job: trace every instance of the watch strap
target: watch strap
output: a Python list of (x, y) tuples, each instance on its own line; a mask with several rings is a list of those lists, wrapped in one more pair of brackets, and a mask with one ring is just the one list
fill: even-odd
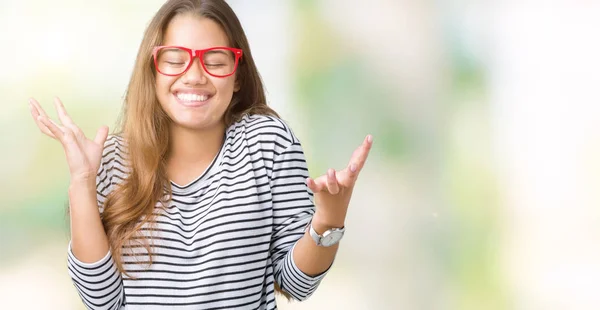
[[(323, 237), (327, 235), (329, 233), (335, 232), (339, 232), (343, 234), (345, 231), (345, 227), (328, 229), (327, 231), (323, 232), (323, 235), (319, 235), (314, 229), (312, 225), (312, 221), (307, 225), (307, 229), (309, 232), (309, 234), (318, 246), (323, 246), (322, 241), (321, 241)], [(336, 243), (329, 245), (329, 246), (333, 245), (339, 242), (339, 239)]]

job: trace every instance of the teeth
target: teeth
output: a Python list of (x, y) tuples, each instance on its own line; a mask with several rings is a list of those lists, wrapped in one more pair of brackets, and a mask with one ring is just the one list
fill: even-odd
[(198, 101), (203, 102), (207, 100), (208, 100), (208, 95), (189, 94), (183, 93), (179, 93), (175, 96), (177, 96), (177, 98), (183, 101), (189, 101), (187, 102)]

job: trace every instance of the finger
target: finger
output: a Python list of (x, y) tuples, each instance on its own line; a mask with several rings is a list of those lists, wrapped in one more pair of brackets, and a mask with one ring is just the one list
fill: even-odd
[(109, 130), (107, 126), (103, 126), (99, 128), (95, 137), (94, 140), (95, 143), (102, 146), (104, 145), (106, 140), (108, 136), (108, 132)]
[(54, 139), (56, 139), (56, 138), (44, 124), (39, 120), (38, 121), (38, 116), (40, 116), (39, 112), (31, 102), (29, 106), (31, 114), (38, 127), (42, 133)]
[(79, 129), (74, 123), (66, 111), (61, 101), (58, 97), (55, 97), (54, 100), (55, 107), (57, 111), (59, 119), (63, 125), (69, 128), (75, 132), (77, 132)]
[(307, 178), (306, 181), (307, 185), (312, 192), (313, 190), (313, 193), (317, 193), (323, 190), (324, 187), (322, 183), (317, 184), (317, 183), (314, 179), (310, 178)]
[(371, 148), (373, 142), (373, 138), (371, 135), (367, 135), (364, 140), (362, 144), (354, 151), (347, 167), (338, 173), (338, 182), (344, 186), (348, 187), (352, 187), (357, 178), (359, 173), (362, 169), (366, 161)]
[(330, 194), (337, 194), (339, 191), (339, 187), (335, 171), (334, 169), (330, 168), (327, 173), (326, 181), (326, 185), (328, 190)]
[(61, 141), (61, 144), (63, 142), (65, 133), (61, 130), (57, 124), (48, 118), (41, 115), (36, 118), (44, 125), (45, 125), (54, 136), (57, 140)]
[(350, 173), (354, 175), (358, 173), (362, 169), (370, 151), (373, 142), (373, 138), (371, 135), (367, 135), (363, 142), (354, 152), (350, 160), (347, 168)]
[(47, 118), (49, 117), (47, 115), (39, 103), (38, 101), (33, 98), (30, 98), (29, 101), (34, 107), (38, 113), (39, 114)]

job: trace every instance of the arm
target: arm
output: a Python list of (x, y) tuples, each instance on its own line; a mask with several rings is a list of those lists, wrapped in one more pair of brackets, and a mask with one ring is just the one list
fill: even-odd
[(317, 288), (327, 269), (331, 264), (337, 248), (317, 248), (312, 239), (305, 232), (307, 226), (313, 218), (315, 211), (312, 192), (308, 188), (305, 181), (308, 176), (308, 171), (301, 145), (297, 140), (283, 150), (280, 154), (275, 156), (271, 176), (271, 187), (273, 207), (274, 231), (271, 247), (274, 267), (275, 279), (279, 286), (293, 298), (300, 301), (307, 299)]
[(83, 302), (88, 309), (119, 309), (124, 301), (124, 290), (121, 276), (110, 253), (108, 240), (100, 218), (100, 212), (106, 196), (110, 190), (110, 178), (106, 169), (106, 165), (102, 164), (96, 179), (96, 185), (85, 182), (72, 182), (69, 188), (71, 231), (71, 240), (68, 251), (68, 272)]
[[(310, 276), (315, 276), (323, 273), (332, 265), (339, 246), (339, 243), (329, 247), (317, 246), (315, 242), (309, 234), (307, 230), (302, 237), (298, 241), (295, 247), (293, 257), (294, 261), (300, 270)], [(342, 223), (338, 225), (330, 225), (320, 222), (317, 215), (313, 216), (312, 225), (316, 232), (321, 235), (327, 230), (333, 228), (340, 228), (345, 225)]]
[(69, 192), (71, 239), (71, 250), (74, 256), (78, 257), (81, 262), (86, 263), (92, 263), (98, 261), (104, 257), (109, 250), (109, 243), (100, 218), (100, 214), (97, 202), (96, 191), (96, 185), (87, 181), (72, 181), (69, 187)]
[(83, 301), (88, 309), (118, 309), (124, 301), (124, 292), (121, 277), (110, 255), (108, 241), (100, 217), (101, 198), (106, 196), (106, 192), (97, 194), (96, 186), (104, 191), (111, 182), (108, 176), (108, 171), (102, 161), (110, 153), (106, 152), (107, 145), (113, 145), (117, 142), (107, 140), (108, 128), (104, 125), (98, 130), (93, 140), (88, 139), (67, 113), (60, 99), (55, 98), (54, 102), (61, 124), (51, 121), (36, 99), (30, 98), (29, 103), (31, 114), (42, 133), (61, 143), (65, 153), (71, 177), (71, 183), (69, 189), (69, 194), (72, 240), (69, 244), (68, 257), (68, 269), (74, 283)]
[[(296, 299), (303, 300), (312, 294), (327, 271), (333, 263), (339, 244), (329, 247), (321, 247), (316, 245), (304, 227), (299, 227), (298, 223), (307, 224), (309, 219), (301, 213), (306, 212), (312, 215), (313, 228), (320, 234), (331, 228), (339, 228), (343, 227), (353, 188), (359, 173), (364, 165), (372, 144), (372, 136), (367, 136), (363, 143), (354, 153), (348, 166), (339, 172), (330, 168), (327, 174), (316, 179), (308, 178), (304, 155), (300, 144), (296, 141), (273, 160), (272, 187), (283, 186), (280, 194), (273, 189), (273, 200), (275, 219), (281, 217), (279, 209), (285, 210), (284, 214), (292, 210), (298, 213), (294, 216), (283, 216), (288, 222), (286, 230), (299, 234), (299, 239), (285, 257), (282, 270), (276, 279), (282, 288), (289, 293)], [(296, 199), (279, 199), (279, 195), (290, 195), (298, 192)], [(303, 184), (307, 187), (294, 191), (290, 184)], [(317, 208), (315, 213), (313, 203), (313, 192), (315, 194)]]
[[(355, 150), (349, 163), (346, 168), (338, 172), (333, 169), (329, 169), (326, 174), (316, 179), (306, 178), (307, 185), (315, 194), (316, 201), (318, 208), (312, 222), (313, 227), (318, 234), (322, 234), (326, 231), (332, 228), (340, 228), (344, 227), (345, 218), (354, 186), (359, 173), (363, 166), (366, 160), (372, 144), (372, 138), (369, 134), (365, 139), (360, 147)], [(339, 245), (339, 243), (330, 247), (322, 247), (315, 244), (308, 232), (306, 232), (302, 239), (299, 240), (297, 247), (299, 251), (294, 257), (299, 267), (308, 274), (315, 274), (324, 271), (333, 261)]]

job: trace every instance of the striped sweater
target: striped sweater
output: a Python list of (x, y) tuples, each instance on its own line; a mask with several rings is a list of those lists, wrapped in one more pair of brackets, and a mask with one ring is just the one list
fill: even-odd
[[(151, 239), (153, 261), (151, 265), (138, 263), (150, 261), (144, 248), (135, 243), (128, 244), (123, 252), (124, 269), (134, 278), (129, 278), (118, 271), (110, 252), (102, 259), (94, 263), (83, 263), (74, 256), (69, 243), (68, 254), (68, 271), (85, 306), (92, 309), (277, 309), (274, 292), (275, 281), (296, 300), (304, 300), (313, 293), (326, 273), (313, 277), (306, 275), (296, 265), (293, 259), (294, 246), (302, 236), (315, 210), (312, 193), (305, 184), (308, 172), (301, 144), (288, 126), (278, 118), (260, 115), (246, 116), (226, 129), (224, 142), (219, 152), (205, 171), (189, 184), (181, 185), (171, 182), (172, 198), (167, 208), (155, 208), (156, 219), (152, 229), (147, 225), (141, 230), (144, 236)], [(100, 213), (107, 195), (127, 176), (125, 141), (119, 136), (110, 136), (106, 142), (97, 179), (97, 196)]]

